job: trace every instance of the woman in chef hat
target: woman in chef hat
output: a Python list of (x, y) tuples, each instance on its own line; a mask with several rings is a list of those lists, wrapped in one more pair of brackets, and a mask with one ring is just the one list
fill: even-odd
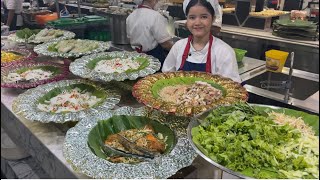
[(237, 82), (241, 82), (240, 76), (239, 76), (237, 63), (234, 50), (227, 44), (218, 38), (214, 37), (211, 32), (212, 23), (215, 21), (214, 0), (184, 0), (183, 9), (187, 17), (186, 25), (192, 35), (175, 43), (165, 60), (162, 70), (164, 72), (183, 70), (184, 71), (201, 71), (224, 76), (232, 79)]
[(158, 12), (154, 10), (154, 9), (157, 4), (159, 0), (135, 0), (135, 4), (139, 4), (138, 8), (129, 15), (126, 20), (126, 27), (127, 35), (130, 41), (131, 46), (138, 52), (143, 52), (149, 55), (151, 55), (160, 60), (161, 64), (164, 62), (166, 55), (171, 48), (173, 44), (171, 36), (167, 30), (168, 23), (165, 17)]

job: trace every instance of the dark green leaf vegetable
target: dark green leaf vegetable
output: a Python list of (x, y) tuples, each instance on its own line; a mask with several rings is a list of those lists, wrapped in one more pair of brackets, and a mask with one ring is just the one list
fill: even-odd
[(19, 38), (23, 39), (27, 39), (33, 35), (34, 35), (40, 32), (40, 29), (36, 29), (32, 30), (28, 28), (25, 28), (21, 30), (17, 30), (16, 32), (16, 36)]
[(239, 103), (233, 106), (221, 107), (211, 112), (204, 121), (206, 125), (201, 125), (192, 129), (192, 140), (202, 152), (216, 162), (230, 169), (241, 173), (249, 177), (260, 178), (319, 178), (319, 141), (318, 137), (311, 134), (303, 134), (297, 129), (287, 124), (280, 125), (274, 121), (274, 117), (269, 115), (260, 109), (256, 109), (245, 103)]

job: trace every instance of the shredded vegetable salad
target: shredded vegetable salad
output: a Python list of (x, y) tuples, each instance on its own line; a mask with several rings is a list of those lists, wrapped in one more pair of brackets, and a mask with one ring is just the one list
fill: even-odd
[(23, 56), (21, 55), (19, 55), (15, 53), (11, 52), (7, 52), (1, 51), (1, 61), (2, 63), (6, 63), (21, 59)]
[(181, 85), (167, 86), (162, 89), (159, 91), (159, 95), (162, 99), (163, 101), (170, 102), (180, 105), (188, 106), (192, 106), (207, 105), (221, 98), (223, 95), (222, 91), (216, 88), (211, 86), (209, 83), (201, 81), (196, 81), (196, 82), (190, 85), (182, 84)]
[[(240, 103), (233, 106), (221, 107), (211, 112), (200, 126), (192, 128), (192, 140), (203, 153), (216, 162), (230, 169), (241, 173), (249, 177), (258, 178), (271, 178), (275, 179), (282, 178), (306, 178), (319, 179), (319, 138), (310, 133), (303, 133), (305, 128), (298, 129), (306, 124), (296, 126), (298, 123), (283, 123), (279, 124), (279, 118), (275, 118), (280, 114), (273, 113), (270, 115), (265, 112), (259, 111), (246, 104)], [(296, 120), (294, 117), (284, 116), (282, 115), (281, 119)]]
[(287, 124), (293, 127), (298, 129), (299, 130), (304, 134), (307, 134), (314, 135), (312, 128), (305, 124), (301, 117), (297, 118), (289, 116), (286, 115), (282, 113), (270, 112), (269, 115), (272, 116), (273, 116), (275, 122), (281, 125), (283, 125)]
[(102, 60), (98, 62), (94, 69), (94, 71), (98, 72), (109, 73), (121, 73), (131, 69), (134, 70), (139, 68), (140, 67), (140, 63), (137, 61), (135, 61), (130, 58), (123, 59), (119, 58), (115, 58), (115, 59), (106, 60)]
[(49, 78), (52, 76), (53, 72), (49, 71), (45, 71), (41, 69), (35, 69), (31, 70), (28, 70), (24, 72), (19, 74), (20, 73), (9, 73), (4, 79), (4, 81), (10, 83), (22, 81), (33, 81), (44, 80)]
[(68, 112), (75, 112), (83, 110), (89, 108), (93, 106), (101, 100), (101, 98), (98, 98), (90, 93), (92, 92), (84, 92), (79, 89), (80, 88), (75, 88), (70, 91), (65, 91), (62, 93), (52, 98), (48, 101), (45, 101), (46, 104), (38, 104), (38, 109), (42, 110), (42, 111), (55, 113)]

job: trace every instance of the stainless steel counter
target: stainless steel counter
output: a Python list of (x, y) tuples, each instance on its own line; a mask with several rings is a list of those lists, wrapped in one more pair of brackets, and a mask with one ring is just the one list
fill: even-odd
[[(236, 27), (238, 26), (223, 25), (221, 29), (221, 33), (227, 33), (235, 35), (241, 35), (245, 36), (250, 37), (267, 40), (271, 40), (286, 43), (291, 44), (304, 46), (308, 47), (312, 47), (319, 48), (319, 40), (317, 41), (306, 41), (291, 39), (283, 38), (276, 36), (272, 35), (272, 30), (268, 31), (259, 30), (250, 28)], [(175, 21), (175, 27), (177, 28), (181, 27), (185, 27), (186, 20), (178, 20), (180, 21)]]
[(243, 63), (243, 67), (239, 68), (238, 70), (240, 75), (244, 74), (249, 71), (251, 71), (258, 68), (263, 66), (265, 65), (265, 61), (259, 60), (252, 58), (248, 57), (244, 57), (242, 61)]
[[(299, 92), (304, 91), (304, 93), (310, 93), (312, 94), (305, 99), (299, 99), (291, 96), (287, 104), (319, 114), (319, 74), (316, 74), (294, 69), (292, 74), (294, 78), (300, 79), (301, 82), (305, 84), (294, 84), (300, 82), (296, 82), (298, 81), (292, 83), (292, 88), (290, 91), (295, 88), (298, 89), (298, 88), (303, 89)], [(259, 82), (261, 78), (257, 77), (267, 72), (265, 66), (261, 66), (253, 70), (242, 74), (241, 73), (241, 77), (243, 81), (251, 81), (257, 78), (257, 82), (254, 85), (250, 84), (245, 84), (244, 86), (248, 92), (267, 98), (281, 102), (284, 102), (284, 94), (280, 93), (277, 91), (273, 91), (269, 89), (262, 88)], [(281, 74), (286, 77), (289, 73), (289, 68), (284, 67), (284, 68)], [(308, 87), (308, 83), (313, 83), (314, 88)], [(273, 80), (279, 80), (278, 78)], [(285, 78), (281, 80), (286, 80)], [(263, 79), (266, 80), (268, 79)]]
[[(272, 31), (266, 31), (254, 29), (237, 27), (238, 26), (223, 25), (220, 33), (218, 37), (234, 48), (246, 49), (248, 51), (246, 56), (251, 57), (257, 59), (265, 59), (265, 53), (267, 50), (274, 49), (280, 50), (288, 52), (295, 52), (295, 59), (294, 68), (304, 71), (319, 74), (319, 41), (304, 41), (292, 39), (283, 38), (272, 35)], [(187, 33), (185, 25), (185, 20), (175, 22), (176, 34), (179, 36), (185, 37)], [(289, 68), (289, 63), (286, 63), (285, 66)]]
[[(314, 82), (314, 84), (319, 83), (319, 74), (316, 74), (299, 70), (297, 69), (293, 69), (293, 77), (301, 79), (300, 82), (306, 83), (302, 85), (294, 84), (299, 82), (293, 82), (292, 87), (293, 88), (298, 85), (298, 86), (302, 86), (302, 90), (305, 86), (305, 92), (311, 91), (311, 95), (304, 100), (299, 99), (294, 97), (290, 97), (287, 104), (319, 114), (319, 86), (312, 88), (317, 90), (313, 93), (311, 88), (308, 88), (308, 82), (310, 83)], [(245, 66), (239, 69), (239, 73), (243, 82), (251, 81), (255, 79), (260, 75), (267, 72), (265, 65), (265, 61), (259, 60), (252, 58), (245, 57), (243, 60)], [(261, 88), (260, 82), (257, 81), (254, 85), (246, 84), (244, 86), (248, 92), (267, 98), (281, 102), (285, 101), (284, 100), (284, 94), (277, 93), (271, 90)], [(289, 74), (289, 68), (284, 67), (281, 74), (285, 75), (284, 76)], [(277, 81), (278, 79), (272, 79)], [(282, 81), (287, 79), (281, 79)], [(263, 79), (266, 80), (268, 79)], [(291, 91), (292, 93), (292, 88)]]

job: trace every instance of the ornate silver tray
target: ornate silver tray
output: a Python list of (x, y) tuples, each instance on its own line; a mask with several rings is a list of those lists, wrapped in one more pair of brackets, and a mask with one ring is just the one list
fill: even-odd
[[(148, 55), (135, 52), (119, 51), (112, 52), (106, 52), (84, 56), (78, 59), (71, 63), (69, 68), (72, 73), (83, 78), (88, 78), (95, 81), (99, 81), (108, 82), (113, 80), (120, 81), (124, 81), (125, 79), (134, 80), (140, 77), (144, 77), (150, 74), (154, 73), (160, 69), (161, 64), (159, 60), (153, 57)], [(109, 73), (97, 72), (92, 68), (88, 67), (88, 64), (101, 58), (109, 58), (107, 59), (116, 58), (132, 58), (133, 60), (138, 58), (143, 59), (147, 65), (143, 68), (141, 64), (141, 68), (130, 72), (114, 73)]]
[[(6, 88), (18, 88), (25, 89), (35, 87), (39, 85), (49, 83), (54, 81), (58, 81), (65, 78), (69, 73), (68, 66), (56, 63), (46, 62), (21, 62), (23, 63), (15, 64), (2, 68), (1, 69), (1, 87)], [(10, 73), (14, 73), (18, 71), (32, 69), (38, 69), (36, 68), (42, 69), (40, 68), (44, 67), (53, 71), (53, 75), (47, 79), (40, 80), (34, 81), (13, 82), (7, 82), (5, 81), (5, 77)]]
[(1, 60), (1, 67), (9, 66), (12, 65), (20, 63), (23, 61), (27, 60), (31, 60), (37, 56), (36, 54), (31, 51), (27, 49), (18, 48), (14, 48), (12, 49), (4, 49), (0, 51), (2, 52), (15, 53), (20, 55), (22, 56), (18, 59), (12, 60), (14, 61), (6, 62), (2, 62)]
[[(60, 81), (38, 86), (38, 87), (28, 90), (22, 94), (19, 95), (14, 101), (12, 107), (14, 113), (21, 117), (31, 121), (37, 121), (45, 123), (53, 122), (58, 123), (64, 123), (70, 121), (79, 121), (81, 118), (100, 113), (107, 110), (112, 109), (120, 100), (120, 95), (109, 91), (94, 83), (86, 80), (77, 79), (75, 80), (66, 80)], [(101, 103), (94, 106), (90, 108), (76, 112), (54, 113), (42, 111), (37, 108), (38, 103), (39, 99), (45, 95), (52, 90), (53, 90), (76, 84), (83, 84), (93, 86), (96, 90), (103, 91), (107, 96)]]
[(67, 39), (71, 39), (75, 37), (75, 33), (68, 31), (63, 30), (64, 33), (63, 36), (62, 36), (45, 41), (44, 41), (33, 39), (31, 37), (35, 38), (33, 37), (35, 36), (31, 36), (30, 38), (24, 39), (20, 38), (16, 36), (15, 32), (11, 33), (8, 37), (9, 40), (19, 43), (32, 43), (36, 44), (45, 43), (50, 41), (50, 42), (63, 40)]
[(167, 178), (175, 174), (178, 170), (191, 164), (196, 156), (196, 154), (185, 136), (178, 137), (177, 143), (172, 151), (167, 154), (156, 158), (149, 162), (144, 162), (136, 164), (112, 163), (104, 159), (97, 157), (90, 149), (87, 141), (89, 132), (97, 123), (100, 120), (108, 119), (113, 115), (124, 115), (145, 116), (147, 112), (145, 108), (136, 109), (129, 107), (123, 107), (113, 111), (105, 111), (94, 116), (84, 118), (73, 128), (69, 129), (67, 133), (63, 148), (63, 155), (76, 171), (87, 175), (88, 176), (93, 178), (106, 179), (116, 178), (117, 179), (134, 179), (149, 178), (147, 179), (155, 178), (159, 179)]
[(52, 57), (56, 57), (71, 58), (75, 58), (86, 55), (102, 52), (109, 49), (110, 47), (110, 43), (106, 42), (90, 40), (86, 40), (84, 41), (97, 42), (99, 47), (93, 50), (81, 53), (61, 53), (53, 51), (49, 51), (48, 48), (50, 46), (54, 44), (59, 42), (60, 41), (50, 42), (46, 43), (37, 45), (38, 46), (34, 47), (34, 53), (35, 51), (38, 55), (39, 54)]

